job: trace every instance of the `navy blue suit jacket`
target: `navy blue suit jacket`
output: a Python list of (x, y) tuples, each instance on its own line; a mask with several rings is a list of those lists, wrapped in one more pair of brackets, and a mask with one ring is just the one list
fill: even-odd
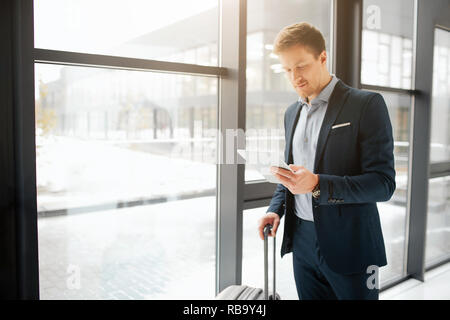
[[(339, 80), (330, 98), (318, 139), (313, 173), (319, 174), (320, 198), (312, 201), (312, 209), (319, 246), (326, 263), (334, 271), (341, 274), (366, 272), (368, 265), (383, 266), (387, 264), (383, 236), (376, 202), (386, 201), (390, 199), (396, 187), (395, 180), (392, 127), (385, 101), (380, 94), (351, 88)], [(278, 184), (267, 212), (275, 212), (281, 217), (285, 216), (285, 226), (281, 251), (281, 257), (292, 251), (292, 243), (295, 214), (295, 196), (281, 184)], [(301, 107), (297, 101), (286, 109), (284, 120), (286, 145), (285, 150), (285, 161), (289, 164), (293, 164), (292, 147), (292, 139), (300, 113)], [(332, 126), (349, 122), (351, 124), (332, 129)]]

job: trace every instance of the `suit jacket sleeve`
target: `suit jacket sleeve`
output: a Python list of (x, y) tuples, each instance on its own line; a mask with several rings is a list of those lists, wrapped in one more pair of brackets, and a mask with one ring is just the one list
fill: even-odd
[(347, 203), (363, 203), (388, 201), (394, 193), (396, 187), (393, 148), (393, 143), (392, 128), (386, 104), (381, 94), (375, 93), (369, 100), (362, 112), (359, 127), (358, 145), (360, 152), (361, 175), (351, 176), (340, 176), (324, 174), (319, 174), (320, 196), (316, 201), (313, 197), (314, 203), (320, 205), (329, 205)]
[(285, 192), (286, 188), (281, 184), (278, 184), (275, 191), (270, 203), (269, 207), (266, 213), (270, 212), (274, 212), (278, 214), (280, 218), (284, 215), (285, 199)]

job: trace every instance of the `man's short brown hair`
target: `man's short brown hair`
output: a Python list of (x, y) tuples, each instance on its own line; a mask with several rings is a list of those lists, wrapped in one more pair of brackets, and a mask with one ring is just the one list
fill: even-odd
[(300, 22), (302, 23), (297, 23), (284, 27), (278, 34), (275, 39), (273, 53), (278, 54), (283, 51), (293, 46), (298, 45), (302, 45), (308, 48), (313, 54), (316, 58), (326, 49), (325, 44), (325, 40), (321, 32), (311, 24), (304, 22)]

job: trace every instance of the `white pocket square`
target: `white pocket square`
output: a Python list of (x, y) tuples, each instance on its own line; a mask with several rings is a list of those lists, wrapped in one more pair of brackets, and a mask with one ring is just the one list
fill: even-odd
[(333, 129), (341, 127), (347, 126), (351, 124), (352, 123), (349, 122), (345, 123), (339, 124), (332, 126), (331, 130), (332, 129)]

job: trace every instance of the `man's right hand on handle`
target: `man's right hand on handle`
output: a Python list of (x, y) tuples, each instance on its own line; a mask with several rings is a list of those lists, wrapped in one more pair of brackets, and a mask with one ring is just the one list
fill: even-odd
[(278, 214), (273, 212), (269, 212), (259, 219), (258, 226), (259, 235), (262, 240), (264, 240), (264, 227), (268, 224), (272, 225), (271, 234), (270, 232), (269, 236), (275, 236), (277, 231), (278, 226), (280, 222), (280, 218)]

